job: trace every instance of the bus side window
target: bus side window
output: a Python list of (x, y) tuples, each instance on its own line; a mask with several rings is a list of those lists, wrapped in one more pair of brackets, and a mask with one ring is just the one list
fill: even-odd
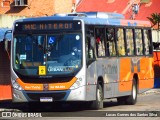
[(96, 39), (97, 51), (97, 55), (98, 57), (102, 57), (105, 56), (105, 41), (104, 43), (105, 39), (105, 36), (104, 35), (105, 29), (103, 28), (97, 28), (96, 31)]
[(150, 40), (149, 35), (149, 31), (148, 30), (144, 30), (144, 42), (145, 48), (144, 52), (145, 50), (145, 55), (149, 55), (150, 53), (149, 52)]
[(86, 48), (87, 58), (88, 60), (87, 61), (91, 59), (94, 59), (95, 57), (94, 49), (95, 45), (95, 38), (91, 35), (92, 36), (87, 36), (86, 39)]
[(105, 47), (109, 48), (107, 50), (109, 54), (109, 56), (115, 56), (116, 54), (115, 44), (115, 40), (113, 39), (115, 39), (114, 34), (114, 29), (112, 28), (108, 28), (106, 31), (106, 36), (107, 40), (106, 44), (107, 46)]
[(133, 33), (132, 29), (126, 29), (126, 34), (127, 48), (127, 55), (134, 55), (134, 46), (133, 37)]
[(118, 37), (117, 35), (117, 40), (118, 54), (120, 56), (124, 56), (126, 52), (125, 49), (124, 35), (124, 30), (121, 28), (119, 28), (117, 32)]
[(139, 55), (143, 55), (143, 51), (142, 38), (142, 33), (141, 29), (135, 29), (135, 33), (136, 47), (136, 54)]

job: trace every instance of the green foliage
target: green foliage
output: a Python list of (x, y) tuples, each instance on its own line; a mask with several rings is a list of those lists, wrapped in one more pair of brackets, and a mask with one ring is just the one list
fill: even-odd
[(141, 3), (145, 3), (146, 4), (150, 2), (150, 0), (141, 0)]
[(160, 28), (160, 13), (153, 13), (152, 12), (151, 17), (147, 17), (151, 22), (152, 23), (152, 27), (156, 25), (158, 25), (158, 31)]

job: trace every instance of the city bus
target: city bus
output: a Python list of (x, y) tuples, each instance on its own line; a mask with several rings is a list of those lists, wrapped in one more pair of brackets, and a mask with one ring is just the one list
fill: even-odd
[(28, 18), (15, 21), (13, 25), (11, 47), (11, 72), (12, 98), (13, 102), (27, 102), (31, 103), (46, 102), (80, 102), (89, 105), (90, 108), (95, 109), (102, 109), (104, 100), (112, 98), (117, 98), (118, 103), (123, 103), (133, 105), (137, 103), (137, 94), (141, 93), (153, 88), (154, 82), (152, 38), (151, 27), (150, 23), (148, 21), (126, 20), (121, 14), (115, 13), (91, 12), (84, 12), (82, 13), (60, 14), (56, 14), (52, 16), (33, 18)]
[(160, 73), (159, 75), (160, 67), (160, 48), (159, 50), (160, 46), (159, 48), (160, 44), (160, 43), (156, 41), (154, 41), (153, 44), (153, 51), (154, 65), (154, 88), (160, 88)]
[[(9, 51), (8, 49), (6, 53), (5, 49), (5, 45), (3, 39), (4, 38), (10, 40), (11, 36), (11, 32), (6, 28), (1, 28), (0, 31), (0, 102), (4, 101), (5, 100), (11, 100), (12, 98), (11, 87), (10, 72), (10, 61), (9, 57), (7, 53)], [(9, 43), (9, 42), (10, 41), (6, 42)], [(9, 44), (8, 45), (9, 47)]]

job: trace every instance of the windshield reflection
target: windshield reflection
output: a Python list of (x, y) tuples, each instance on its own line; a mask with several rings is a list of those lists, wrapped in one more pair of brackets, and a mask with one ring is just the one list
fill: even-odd
[(82, 64), (82, 38), (80, 33), (72, 33), (70, 34), (60, 34), (36, 35), (38, 34), (32, 35), (15, 35), (14, 38), (14, 50), (13, 57), (14, 55), (14, 60), (13, 62), (15, 71), (22, 75), (41, 75), (39, 69), (40, 67), (45, 66), (46, 73), (42, 75), (53, 75), (68, 74), (73, 73), (80, 69), (80, 68)]

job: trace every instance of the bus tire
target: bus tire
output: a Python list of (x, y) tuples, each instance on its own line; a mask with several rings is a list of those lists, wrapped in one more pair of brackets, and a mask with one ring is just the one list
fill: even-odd
[(127, 96), (119, 97), (117, 99), (118, 104), (122, 105), (127, 104), (128, 105), (132, 105), (136, 104), (137, 100), (137, 92), (138, 94), (137, 88), (137, 84), (135, 79), (133, 79), (133, 81), (131, 95)]
[(133, 79), (132, 89), (131, 94), (132, 95), (127, 96), (126, 103), (126, 104), (131, 105), (132, 105), (136, 104), (137, 100), (137, 94), (138, 92), (137, 83), (135, 79)]
[(117, 101), (119, 105), (124, 105), (125, 103), (126, 96), (124, 97), (119, 97), (118, 96)]
[(94, 110), (102, 109), (103, 107), (103, 92), (102, 88), (100, 84), (98, 84), (96, 90), (96, 100), (91, 102), (90, 108)]

